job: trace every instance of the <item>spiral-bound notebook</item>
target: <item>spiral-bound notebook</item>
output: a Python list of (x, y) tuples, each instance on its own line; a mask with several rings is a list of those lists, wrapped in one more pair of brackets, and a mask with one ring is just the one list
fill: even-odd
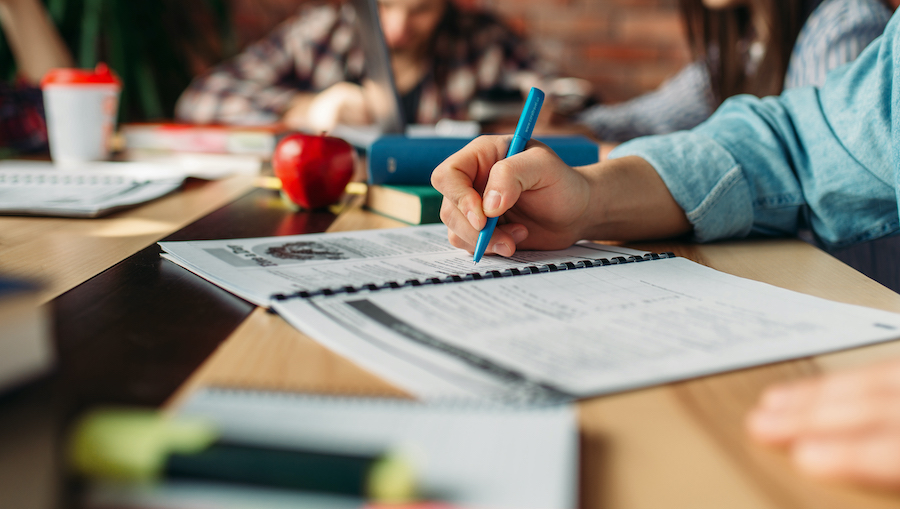
[(558, 251), (521, 251), (511, 258), (487, 256), (477, 266), (473, 266), (471, 255), (448, 244), (446, 225), (436, 224), (407, 228), (240, 239), (197, 241), (160, 242), (164, 257), (239, 296), (260, 306), (269, 306), (274, 297), (303, 292), (317, 294), (375, 287), (393, 288), (420, 281), (488, 278), (500, 273), (520, 273), (559, 267), (588, 260), (606, 259), (609, 264), (648, 254), (641, 251), (586, 242)]
[(472, 273), (471, 255), (448, 245), (443, 224), (400, 229), (239, 240), (162, 243), (166, 257), (247, 299), (271, 307), (288, 322), (321, 343), (419, 397), (430, 400), (467, 398), (528, 402), (568, 400), (832, 351), (900, 337), (900, 315), (829, 301), (723, 273), (678, 257), (588, 243), (553, 252), (518, 252), (514, 258), (486, 257)]

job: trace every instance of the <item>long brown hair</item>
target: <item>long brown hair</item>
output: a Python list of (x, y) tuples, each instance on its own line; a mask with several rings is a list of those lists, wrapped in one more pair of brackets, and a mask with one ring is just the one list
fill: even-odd
[[(749, 6), (745, 6), (713, 10), (704, 6), (701, 0), (680, 0), (681, 7), (687, 26), (689, 43), (695, 58), (705, 61), (709, 69), (713, 92), (718, 103), (733, 95), (745, 93), (761, 96), (781, 94), (784, 78), (793, 47), (807, 14), (804, 0), (751, 0)], [(758, 11), (767, 27), (768, 37), (761, 41), (764, 52), (760, 60), (756, 63), (754, 72), (748, 68), (750, 44), (754, 42), (755, 36), (751, 9)]]

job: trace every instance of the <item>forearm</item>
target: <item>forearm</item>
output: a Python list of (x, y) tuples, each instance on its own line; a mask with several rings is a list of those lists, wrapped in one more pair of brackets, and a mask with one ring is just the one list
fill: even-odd
[(37, 84), (49, 69), (59, 67), (70, 67), (74, 65), (71, 55), (39, 0), (2, 0), (0, 4), (0, 23), (16, 60), (20, 74), (31, 83)]
[(590, 188), (589, 210), (583, 215), (582, 238), (593, 239), (644, 240), (674, 237), (689, 232), (692, 228), (683, 210), (677, 203), (656, 171), (647, 161), (638, 157), (624, 157), (622, 158), (575, 169), (583, 174)]

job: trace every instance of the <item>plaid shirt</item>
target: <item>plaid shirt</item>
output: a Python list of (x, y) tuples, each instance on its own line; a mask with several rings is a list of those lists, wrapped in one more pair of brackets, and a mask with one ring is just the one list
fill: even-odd
[[(180, 98), (176, 107), (176, 118), (193, 123), (260, 124), (278, 122), (298, 91), (319, 92), (341, 81), (360, 83), (365, 72), (364, 56), (354, 24), (355, 15), (349, 6), (340, 7), (326, 6), (303, 7), (299, 14), (278, 27), (269, 37), (253, 44), (236, 57), (194, 80)], [(520, 38), (494, 18), (486, 14), (462, 12), (450, 4), (434, 38), (433, 68), (421, 83), (418, 107), (415, 118), (416, 123), (433, 123), (442, 118), (467, 119), (469, 101), (478, 96), (488, 96), (501, 92), (523, 92), (550, 72)]]
[(25, 85), (11, 85), (0, 82), (0, 147), (26, 152), (47, 149), (47, 134), (44, 114), (41, 89)]

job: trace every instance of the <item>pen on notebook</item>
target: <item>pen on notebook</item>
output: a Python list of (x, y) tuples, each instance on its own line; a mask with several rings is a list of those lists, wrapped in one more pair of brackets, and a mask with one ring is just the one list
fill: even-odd
[[(510, 157), (521, 152), (530, 138), (544, 99), (544, 93), (539, 89), (532, 87), (526, 100), (515, 131), (509, 146), (506, 157)], [(473, 260), (476, 265), (481, 259), (487, 247), (497, 223), (498, 217), (489, 218), (479, 234), (473, 256)]]

